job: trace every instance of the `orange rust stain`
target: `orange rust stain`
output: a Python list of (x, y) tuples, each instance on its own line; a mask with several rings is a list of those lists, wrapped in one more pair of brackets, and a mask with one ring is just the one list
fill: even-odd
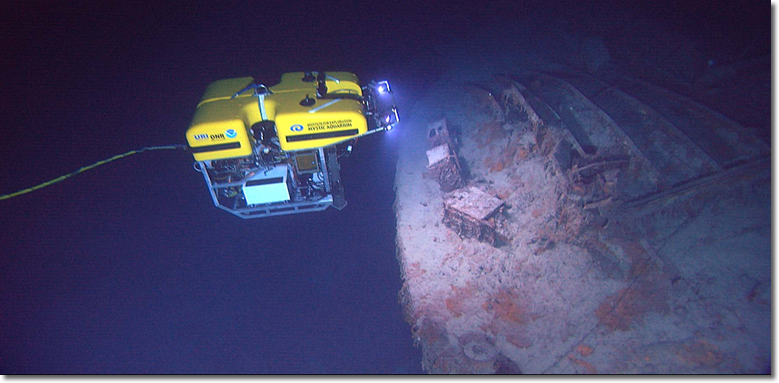
[(426, 269), (422, 269), (419, 262), (413, 262), (408, 268), (406, 272), (406, 276), (409, 280), (410, 279), (416, 278), (426, 273)]
[(508, 189), (500, 189), (496, 194), (498, 198), (502, 199), (503, 200), (507, 199), (512, 193), (512, 191)]
[(453, 293), (449, 297), (445, 299), (445, 303), (447, 308), (455, 317), (459, 317), (463, 314), (465, 310), (464, 305), (465, 301), (472, 298), (474, 291), (474, 287), (467, 283), (464, 287), (460, 287), (452, 286)]
[(576, 347), (576, 351), (581, 355), (585, 357), (586, 357), (590, 355), (595, 351), (590, 346), (584, 345), (580, 345)]
[(723, 354), (719, 351), (718, 347), (703, 339), (694, 343), (682, 345), (682, 347), (676, 351), (677, 356), (688, 365), (696, 367), (713, 368), (721, 364), (724, 360)]
[[(644, 272), (655, 269), (654, 264), (646, 264), (650, 257), (643, 246), (639, 243), (635, 241), (617, 241), (624, 252), (628, 257), (631, 263), (630, 269), (628, 275), (629, 278), (633, 278), (643, 271)], [(643, 270), (649, 265), (652, 269)]]
[(506, 166), (503, 160), (498, 160), (495, 164), (490, 167), (490, 172), (498, 172), (502, 171), (505, 167)]
[(528, 157), (530, 152), (529, 151), (524, 149), (519, 149), (521, 150), (518, 150), (515, 156), (515, 161), (519, 162), (520, 161), (524, 160)]
[(478, 130), (473, 140), (476, 141), (478, 147), (481, 148), (495, 141), (505, 138), (506, 134), (501, 125), (496, 121), (492, 121), (482, 125)]
[(611, 331), (628, 331), (633, 322), (640, 322), (645, 314), (652, 312), (665, 313), (669, 312), (669, 306), (667, 302), (668, 294), (666, 287), (644, 282), (634, 284), (632, 288), (624, 288), (606, 298), (596, 310), (596, 315), (600, 324), (602, 324)]
[(483, 308), (488, 311), (493, 311), (496, 317), (505, 321), (518, 324), (523, 324), (528, 321), (528, 317), (524, 310), (519, 306), (516, 294), (506, 289), (500, 289), (498, 293), (486, 302), (484, 303)]
[(572, 184), (571, 186), (573, 191), (579, 193), (583, 193), (585, 192), (584, 188), (580, 185), (576, 184)]
[(509, 333), (505, 335), (507, 341), (516, 347), (520, 349), (527, 348), (533, 345), (532, 339), (524, 335), (520, 334)]
[(590, 363), (576, 358), (569, 354), (568, 358), (571, 362), (576, 364), (584, 368), (586, 374), (598, 374), (598, 372), (596, 368)]

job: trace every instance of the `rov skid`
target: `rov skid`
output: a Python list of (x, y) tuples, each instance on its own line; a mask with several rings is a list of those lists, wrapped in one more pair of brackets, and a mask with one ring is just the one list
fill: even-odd
[(339, 159), (349, 152), (355, 139), (373, 133), (392, 129), (399, 121), (395, 100), (388, 81), (372, 82), (360, 87), (356, 75), (346, 72), (294, 72), (284, 74), (276, 86), (256, 85), (252, 77), (234, 78), (216, 81), (210, 84), (198, 106), (186, 136), (195, 160), (194, 166), (204, 177), (215, 206), (243, 218), (251, 218), (325, 210), (330, 205), (340, 210), (346, 206), (340, 175)]

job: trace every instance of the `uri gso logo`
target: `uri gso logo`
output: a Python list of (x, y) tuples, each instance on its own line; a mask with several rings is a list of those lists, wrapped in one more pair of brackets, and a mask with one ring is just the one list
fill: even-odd
[(293, 131), (298, 132), (303, 130), (303, 126), (299, 124), (297, 124), (290, 127), (291, 131)]
[(237, 136), (237, 132), (233, 129), (228, 129), (227, 131), (226, 129), (225, 136), (228, 138), (234, 138)]
[(198, 134), (193, 136), (195, 140), (200, 140), (207, 139), (208, 137), (208, 135), (206, 134)]

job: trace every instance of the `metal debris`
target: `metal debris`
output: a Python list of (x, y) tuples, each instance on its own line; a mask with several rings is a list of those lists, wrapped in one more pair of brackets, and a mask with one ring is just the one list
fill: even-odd
[(444, 144), (427, 151), (427, 155), (429, 164), (424, 177), (435, 179), (439, 184), (442, 191), (449, 192), (459, 188), (465, 185), (465, 181), (463, 177), (461, 167), (456, 155), (448, 144)]
[(428, 143), (430, 148), (434, 148), (444, 144), (448, 144), (452, 148), (456, 146), (454, 138), (450, 133), (447, 123), (447, 119), (442, 119), (429, 124), (428, 125)]
[(454, 191), (444, 197), (444, 212), (443, 223), (462, 237), (472, 238), (495, 246), (499, 246), (508, 242), (508, 237), (498, 231), (493, 218), (502, 211), (505, 205), (503, 201), (474, 187)]

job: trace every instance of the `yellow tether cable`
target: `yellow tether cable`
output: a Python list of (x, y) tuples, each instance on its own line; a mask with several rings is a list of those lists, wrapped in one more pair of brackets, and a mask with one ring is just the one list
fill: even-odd
[(73, 176), (83, 172), (119, 159), (149, 150), (165, 150), (186, 149), (186, 145), (169, 145), (167, 146), (157, 146), (147, 147), (137, 150), (133, 150), (122, 154), (116, 155), (112, 157), (81, 168), (73, 172), (61, 176), (51, 180), (26, 189), (20, 190), (11, 194), (0, 195), (0, 200), (8, 199), (34, 191), (62, 181)]

